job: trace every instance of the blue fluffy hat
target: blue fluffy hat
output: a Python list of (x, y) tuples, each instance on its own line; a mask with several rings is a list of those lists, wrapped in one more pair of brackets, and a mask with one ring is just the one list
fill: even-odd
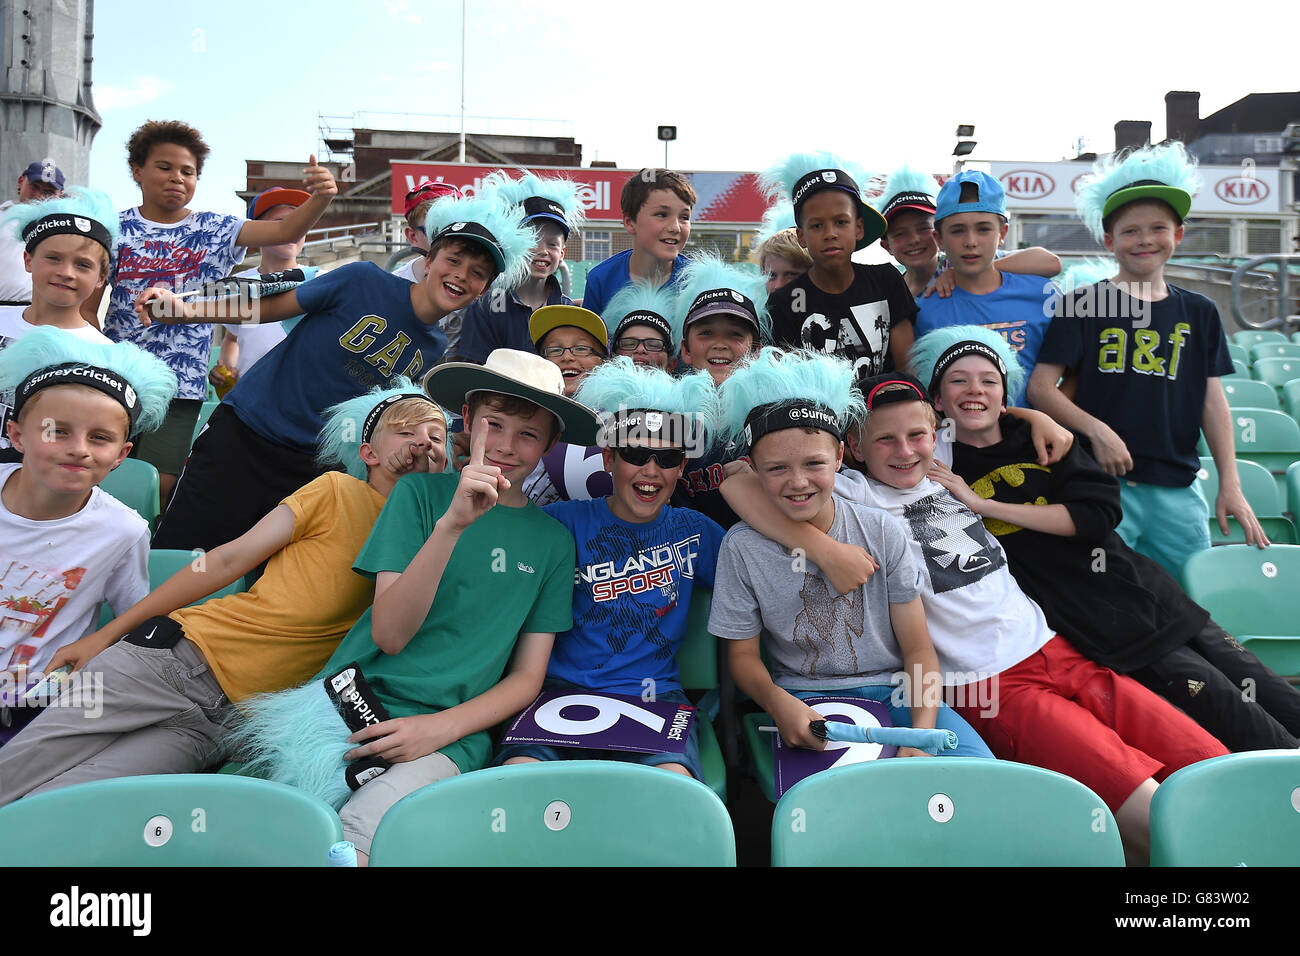
[(446, 429), (450, 430), (450, 419), (446, 411), (435, 403), (417, 386), (407, 378), (399, 376), (393, 380), (391, 386), (377, 386), (369, 392), (332, 406), (325, 411), (324, 418), (325, 423), (318, 437), (317, 462), (325, 467), (342, 464), (350, 475), (365, 480), (367, 476), (367, 467), (360, 457), (360, 446), (370, 441), (380, 419), (386, 410), (398, 401), (407, 398), (421, 399), (439, 413)]
[(965, 325), (937, 329), (917, 339), (909, 354), (909, 363), (932, 397), (937, 395), (942, 376), (951, 363), (965, 355), (980, 355), (993, 363), (1004, 376), (1004, 403), (1011, 406), (1013, 396), (1018, 395), (1026, 377), (1017, 354), (1000, 334), (983, 326)]
[(563, 229), (566, 238), (574, 231), (581, 229), (585, 221), (585, 211), (578, 195), (582, 185), (564, 177), (541, 177), (528, 173), (517, 179), (513, 178), (505, 170), (497, 170), (484, 180), (484, 192), (493, 191), (506, 203), (523, 208), (523, 220), (526, 224), (542, 220), (552, 221)]
[(725, 314), (752, 325), (757, 344), (771, 341), (771, 321), (766, 305), (766, 279), (761, 273), (729, 265), (715, 255), (702, 254), (691, 258), (677, 282), (677, 296), (673, 324), (673, 338), (680, 346), (687, 326), (704, 318), (719, 314)]
[(1104, 220), (1124, 205), (1142, 198), (1158, 199), (1169, 205), (1181, 223), (1190, 211), (1193, 196), (1199, 191), (1200, 183), (1195, 161), (1180, 142), (1175, 141), (1161, 145), (1145, 147), (1122, 155), (1114, 154), (1094, 164), (1092, 171), (1081, 178), (1076, 191), (1076, 208), (1080, 217), (1098, 242), (1102, 242), (1105, 234)]
[(479, 243), (490, 253), (497, 268), (497, 284), (505, 288), (512, 288), (523, 282), (529, 274), (529, 254), (536, 242), (535, 231), (524, 224), (522, 207), (504, 202), (493, 193), (482, 197), (463, 198), (445, 197), (434, 202), (427, 211), (424, 229), (432, 244), (454, 236)]
[[(722, 413), (720, 423), (721, 441), (726, 442), (742, 437), (750, 447), (760, 436), (754, 429), (762, 418), (762, 435), (777, 429), (773, 425), (784, 427), (819, 426), (838, 436), (866, 415), (861, 396), (854, 387), (854, 364), (835, 356), (800, 350), (786, 352), (769, 346), (737, 367), (719, 388)], [(814, 412), (829, 416), (818, 419)]]
[(861, 188), (871, 177), (860, 165), (847, 161), (832, 153), (824, 151), (792, 153), (759, 175), (759, 187), (769, 199), (785, 198), (792, 201), (796, 223), (800, 220), (804, 203), (813, 195), (827, 189), (837, 189), (848, 193), (854, 200), (864, 227), (864, 237), (856, 243), (855, 249), (862, 249), (879, 239), (887, 227), (884, 218), (862, 200)]

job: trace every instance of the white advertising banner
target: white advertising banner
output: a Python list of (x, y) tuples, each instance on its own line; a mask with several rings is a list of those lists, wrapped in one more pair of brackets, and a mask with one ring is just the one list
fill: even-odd
[[(1203, 187), (1194, 198), (1191, 215), (1276, 215), (1282, 210), (1277, 168), (1258, 168), (1251, 166), (1203, 166), (1198, 168)], [(992, 176), (1000, 181), (1006, 191), (1008, 211), (1021, 213), (1074, 211), (1074, 192), (1077, 181), (1091, 170), (1091, 163), (1081, 162), (1029, 163), (1027, 162), (988, 162)]]

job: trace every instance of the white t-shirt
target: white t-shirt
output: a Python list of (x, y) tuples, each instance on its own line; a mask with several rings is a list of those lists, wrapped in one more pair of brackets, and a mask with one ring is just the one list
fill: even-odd
[(414, 272), (416, 264), (424, 262), (424, 257), (420, 256), (416, 256), (409, 259), (401, 266), (397, 269), (393, 271), (393, 275), (407, 280), (413, 283), (420, 281), (423, 277), (423, 268), (419, 277)]
[[(0, 301), (30, 302), (32, 297), (31, 274), (26, 270), (23, 260), (24, 244), (12, 231), (12, 225), (0, 230)], [(15, 201), (11, 200), (0, 205), (0, 217), (14, 205)]]
[(922, 596), (926, 619), (945, 685), (963, 685), (1003, 672), (1029, 656), (1054, 637), (1039, 606), (1023, 593), (1010, 573), (999, 541), (987, 532), (981, 520), (940, 485), (927, 478), (908, 491), (895, 489), (850, 468), (836, 475), (835, 492), (853, 501), (879, 508), (901, 519), (908, 533), (913, 560), (921, 570)]
[[(99, 488), (94, 488), (85, 506), (76, 514), (60, 519), (37, 521), (12, 514), (0, 499), (0, 670), (26, 664), (30, 675), (43, 671), (57, 649), (95, 631), (101, 602), (107, 600), (115, 611), (125, 611), (148, 594), (149, 525), (140, 515)], [(0, 490), (21, 466), (16, 464), (0, 464)]]
[[(0, 306), (0, 351), (37, 327), (24, 320), (23, 315), (28, 306)], [(0, 451), (10, 449), (7, 424), (12, 414), (13, 397), (13, 389), (2, 389), (0, 393)], [(111, 345), (111, 341), (98, 330), (87, 324), (65, 332), (87, 340)]]

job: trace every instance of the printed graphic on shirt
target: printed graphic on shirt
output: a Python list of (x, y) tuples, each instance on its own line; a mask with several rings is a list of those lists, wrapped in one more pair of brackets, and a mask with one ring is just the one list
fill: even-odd
[(806, 348), (828, 354), (837, 354), (854, 359), (855, 371), (867, 375), (876, 375), (884, 370), (891, 315), (888, 300), (852, 305), (849, 314), (834, 320), (821, 313), (810, 314), (803, 324), (799, 333)]
[(69, 599), (69, 593), (80, 584), (86, 569), (81, 567), (61, 572), (54, 572), (16, 560), (0, 561), (0, 668), (10, 669), (21, 668), (33, 659), (50, 623)]
[(672, 655), (670, 642), (660, 629), (659, 622), (677, 603), (680, 579), (694, 579), (695, 563), (701, 544), (700, 534), (689, 533), (685, 523), (670, 518), (663, 528), (663, 542), (644, 549), (640, 533), (621, 524), (604, 525), (578, 552), (592, 556), (590, 562), (575, 569), (575, 587), (586, 589), (594, 604), (589, 617), (595, 629), (605, 630), (607, 646), (614, 653), (620, 653), (634, 640), (645, 640), (655, 647), (655, 659), (664, 660)]
[[(863, 589), (857, 588), (841, 595), (834, 594), (823, 575), (806, 572), (799, 594), (803, 607), (794, 618), (793, 643), (804, 655), (799, 672), (811, 678), (829, 676), (818, 669), (824, 652), (828, 663), (841, 668), (845, 660), (851, 661), (851, 672), (858, 672), (860, 668), (855, 650), (855, 642), (861, 640), (865, 627), (862, 607)], [(841, 647), (847, 651), (847, 657), (837, 655)]]
[(933, 593), (937, 594), (964, 587), (976, 582), (1005, 565), (1005, 558), (1001, 550), (989, 537), (980, 519), (963, 506), (945, 490), (917, 500), (904, 506), (903, 517), (908, 523), (911, 537), (920, 544)]
[[(1019, 488), (1026, 483), (1026, 472), (1033, 471), (1041, 472), (1046, 476), (1050, 476), (1052, 469), (1030, 462), (1003, 465), (983, 476), (970, 484), (971, 489), (980, 497), (987, 500), (996, 498), (995, 484), (1000, 481), (1012, 488)], [(999, 537), (1022, 530), (1021, 526), (991, 518), (984, 518), (983, 523), (985, 528), (994, 535)], [(1041, 506), (1049, 504), (1047, 499), (1040, 495), (1031, 500), (1020, 502)]]
[[(1170, 334), (1168, 347), (1164, 347), (1164, 340), (1160, 331), (1152, 328), (1131, 329), (1132, 349), (1130, 354), (1130, 330), (1114, 326), (1101, 330), (1099, 337), (1098, 370), (1104, 373), (1122, 373), (1129, 369), (1138, 374), (1169, 378), (1176, 381), (1183, 350), (1192, 327), (1186, 322), (1178, 322)], [(1157, 354), (1158, 350), (1166, 354)]]

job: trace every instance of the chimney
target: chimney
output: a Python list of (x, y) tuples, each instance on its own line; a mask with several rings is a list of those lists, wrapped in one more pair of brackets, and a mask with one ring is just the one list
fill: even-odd
[(1129, 149), (1140, 148), (1149, 144), (1152, 125), (1151, 121), (1141, 121), (1125, 120), (1116, 122), (1114, 127), (1115, 137), (1115, 148), (1117, 152)]
[(1199, 128), (1199, 92), (1183, 91), (1170, 91), (1165, 95), (1166, 109), (1166, 139), (1189, 143), (1197, 139)]

